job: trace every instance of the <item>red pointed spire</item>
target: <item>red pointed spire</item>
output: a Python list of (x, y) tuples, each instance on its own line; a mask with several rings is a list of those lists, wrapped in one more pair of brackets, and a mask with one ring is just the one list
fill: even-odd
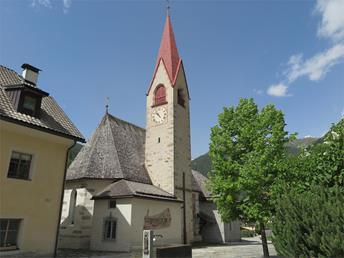
[(165, 24), (161, 42), (159, 51), (157, 59), (157, 65), (159, 64), (160, 60), (161, 59), (162, 59), (166, 67), (169, 76), (171, 80), (171, 82), (173, 82), (175, 78), (180, 60), (176, 43), (174, 35), (170, 18), (169, 14), (167, 14), (167, 16)]

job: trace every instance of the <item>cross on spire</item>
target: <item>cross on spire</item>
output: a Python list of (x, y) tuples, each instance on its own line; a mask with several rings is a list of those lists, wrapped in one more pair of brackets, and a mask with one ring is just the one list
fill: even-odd
[(108, 113), (109, 101), (109, 97), (106, 97), (105, 102), (106, 115)]
[(166, 5), (167, 16), (170, 16), (170, 9), (171, 9), (169, 0), (166, 0), (167, 6)]

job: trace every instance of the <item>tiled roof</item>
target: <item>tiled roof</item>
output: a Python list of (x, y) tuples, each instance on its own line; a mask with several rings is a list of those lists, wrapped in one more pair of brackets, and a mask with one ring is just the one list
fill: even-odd
[(206, 185), (208, 178), (199, 172), (195, 170), (192, 170), (192, 176), (193, 174), (192, 181), (192, 187), (193, 191), (195, 191), (200, 192), (205, 198), (209, 198), (211, 197), (211, 193), (207, 190)]
[(157, 66), (160, 62), (160, 58), (161, 59), (163, 60), (167, 70), (169, 76), (171, 80), (171, 82), (173, 82), (177, 73), (178, 64), (180, 61), (180, 59), (175, 39), (173, 31), (171, 22), (170, 17), (171, 16), (167, 15), (166, 20), (159, 51), (157, 61)]
[(168, 200), (181, 201), (174, 196), (163, 190), (153, 185), (130, 181), (122, 179), (111, 184), (95, 195), (94, 194), (93, 199), (105, 199), (112, 198), (135, 197), (150, 198), (157, 199)]
[(14, 71), (8, 68), (1, 65), (0, 66), (0, 84), (1, 86), (14, 85), (18, 85), (22, 83), (24, 79)]
[(74, 125), (54, 99), (52, 96), (44, 96), (42, 100), (40, 116), (36, 117), (30, 116), (16, 111), (13, 106), (11, 101), (4, 89), (16, 85), (25, 85), (32, 87), (22, 77), (12, 70), (0, 65), (0, 119), (22, 124), (23, 125), (32, 127), (36, 129), (47, 131), (64, 137), (71, 138), (81, 141), (84, 141), (84, 137)]
[(145, 129), (124, 121), (106, 113), (101, 122), (89, 141), (84, 146), (70, 166), (67, 172), (67, 180), (86, 178), (101, 179), (123, 179), (150, 184), (151, 182), (147, 171), (144, 165)]

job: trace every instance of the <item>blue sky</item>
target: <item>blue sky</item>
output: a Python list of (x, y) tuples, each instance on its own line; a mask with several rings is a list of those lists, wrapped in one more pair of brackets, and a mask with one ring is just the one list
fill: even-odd
[[(186, 72), (191, 98), (191, 122), (192, 156), (196, 157), (208, 150), (210, 128), (216, 124), (218, 115), (224, 106), (237, 105), (239, 98), (253, 97), (260, 108), (271, 102), (284, 112), (288, 132), (299, 132), (299, 138), (309, 135), (320, 136), (327, 131), (331, 123), (338, 122), (344, 112), (344, 0), (294, 1), (171, 1), (171, 17), (178, 47)], [(110, 114), (144, 127), (145, 123), (145, 94), (151, 80), (165, 20), (165, 1), (63, 0), (1, 0), (0, 5), (0, 63), (19, 72), (22, 63), (29, 63), (43, 70), (39, 78), (39, 87), (49, 92), (58, 102), (83, 134), (89, 139), (105, 112), (105, 97), (110, 97)]]

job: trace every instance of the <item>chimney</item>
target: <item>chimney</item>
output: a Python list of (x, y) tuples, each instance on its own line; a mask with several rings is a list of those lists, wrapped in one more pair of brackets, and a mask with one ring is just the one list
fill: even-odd
[(26, 63), (21, 66), (23, 68), (22, 77), (27, 81), (34, 84), (34, 86), (36, 86), (38, 78), (39, 71), (41, 71), (41, 70), (37, 68)]

